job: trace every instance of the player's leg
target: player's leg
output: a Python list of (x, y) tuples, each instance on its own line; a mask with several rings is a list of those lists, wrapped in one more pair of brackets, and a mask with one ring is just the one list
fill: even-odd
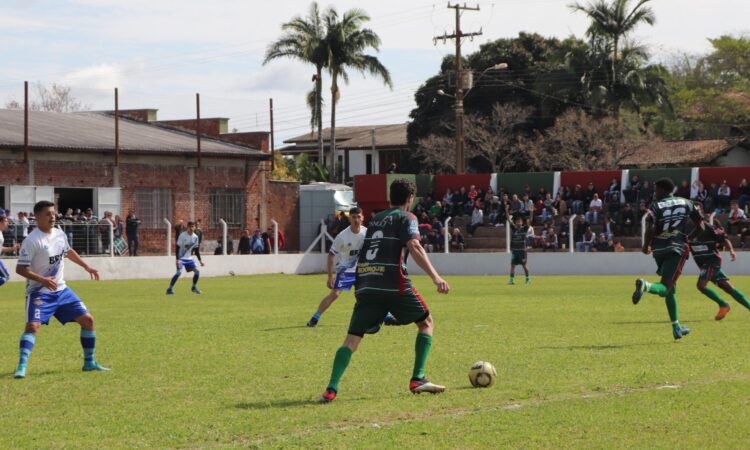
[(730, 295), (735, 300), (739, 303), (746, 308), (750, 310), (750, 303), (746, 297), (742, 292), (738, 290), (732, 285), (727, 277), (722, 272), (721, 275), (717, 275), (722, 277), (715, 282), (719, 287)]
[(352, 356), (358, 347), (365, 333), (361, 335), (348, 334), (340, 348), (336, 352), (333, 364), (331, 375), (325, 391), (319, 400), (320, 403), (328, 403), (335, 399), (339, 389), (339, 383), (349, 364)]
[[(637, 279), (634, 293), (632, 295), (632, 300), (633, 304), (638, 304), (640, 300), (645, 293), (649, 293), (655, 295), (665, 298), (669, 292), (669, 288), (662, 282), (649, 282), (643, 279)], [(665, 256), (653, 256), (657, 264), (657, 275), (663, 275), (665, 271), (665, 265), (669, 259), (671, 259), (669, 255)], [(663, 282), (664, 277), (662, 277)]]
[(526, 259), (525, 258), (522, 267), (524, 269), (525, 275), (525, 282), (527, 285), (530, 284), (530, 275)]
[(102, 366), (95, 361), (96, 335), (94, 328), (94, 318), (90, 313), (86, 312), (87, 313), (78, 316), (73, 320), (81, 326), (80, 335), (80, 342), (83, 350), (84, 362), (82, 369), (84, 371), (108, 371), (109, 369)]
[(700, 292), (719, 305), (719, 310), (715, 318), (717, 320), (722, 320), (730, 310), (729, 305), (721, 299), (719, 295), (712, 289), (708, 287), (708, 282), (713, 279), (716, 268), (711, 266), (707, 266), (701, 268), (701, 269), (696, 287)]
[(195, 265), (190, 269), (189, 268), (188, 272), (193, 272), (193, 282), (191, 290), (193, 293), (200, 294), (202, 293), (200, 289), (197, 286), (198, 281), (200, 277), (200, 271)]
[(320, 319), (321, 316), (331, 305), (340, 295), (341, 291), (335, 288), (330, 291), (328, 295), (322, 299), (315, 313), (307, 323), (307, 327), (315, 327)]
[(0, 286), (4, 285), (8, 280), (10, 278), (10, 274), (6, 267), (3, 263), (4, 262), (0, 261)]
[(171, 279), (170, 282), (169, 286), (166, 292), (167, 295), (173, 295), (174, 293), (173, 288), (177, 281), (181, 275), (182, 271), (182, 264), (179, 264), (175, 273)]
[[(508, 284), (511, 285), (515, 284), (514, 283), (515, 271), (516, 266), (512, 261), (510, 271), (510, 276)], [(512, 258), (515, 258), (515, 256), (512, 256)]]
[(681, 325), (678, 316), (677, 300), (676, 296), (677, 282), (681, 274), (684, 264), (687, 259), (688, 253), (682, 255), (674, 254), (669, 255), (665, 260), (663, 266), (661, 284), (665, 286), (668, 292), (665, 298), (665, 301), (672, 325), (673, 333), (673, 337), (677, 340), (690, 333), (690, 329)]
[(25, 378), (28, 361), (35, 344), (36, 336), (39, 330), (41, 323), (39, 322), (34, 322), (28, 321), (25, 326), (24, 331), (20, 338), (19, 345), (19, 360), (17, 368), (14, 374), (14, 378), (20, 379), (21, 378)]

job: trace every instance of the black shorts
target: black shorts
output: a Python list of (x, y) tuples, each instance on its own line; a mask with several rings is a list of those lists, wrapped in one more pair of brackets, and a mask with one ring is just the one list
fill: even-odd
[(369, 330), (380, 325), (389, 311), (401, 325), (424, 321), (429, 315), (429, 309), (424, 300), (414, 287), (408, 286), (400, 291), (379, 291), (372, 289), (367, 289), (363, 292), (356, 292), (356, 302), (353, 310), (348, 333), (355, 335), (362, 336)]

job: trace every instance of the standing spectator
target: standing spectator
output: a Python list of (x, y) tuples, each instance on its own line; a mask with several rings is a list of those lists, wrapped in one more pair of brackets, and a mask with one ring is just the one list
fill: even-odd
[(106, 254), (110, 253), (110, 246), (113, 242), (110, 242), (110, 226), (114, 233), (114, 220), (110, 211), (105, 211), (104, 216), (99, 222), (99, 232), (101, 239), (102, 246), (101, 253)]
[(567, 203), (563, 198), (561, 192), (558, 192), (554, 200), (552, 205), (557, 214), (562, 215), (568, 215), (568, 207)]
[(85, 230), (86, 254), (91, 255), (98, 253), (98, 234), (97, 225), (99, 221), (97, 217), (93, 214), (93, 210), (91, 208), (87, 208), (84, 214), (82, 221), (86, 223)]
[(394, 162), (392, 162), (389, 166), (386, 171), (387, 174), (396, 174), (397, 172), (397, 164)]
[(675, 194), (676, 196), (688, 199), (690, 198), (691, 191), (690, 184), (688, 180), (682, 180), (679, 187), (677, 189)]
[[(281, 251), (285, 246), (285, 238), (284, 234), (279, 227), (277, 231), (278, 233), (278, 241), (279, 239), (278, 247)], [(273, 227), (268, 227), (267, 232), (269, 236), (270, 250), (273, 250), (274, 246), (274, 236)]]
[(23, 212), (18, 212), (18, 219), (16, 223), (16, 243), (22, 244), (26, 237), (28, 236), (30, 223), (28, 219), (27, 213)]
[(698, 201), (702, 205), (703, 209), (707, 214), (713, 211), (712, 197), (709, 194), (708, 190), (702, 182), (698, 181), (698, 189), (694, 200)]
[(740, 209), (739, 208), (738, 202), (731, 202), (731, 209), (728, 215), (726, 226), (726, 234), (731, 236), (733, 227), (737, 227), (737, 232), (739, 236), (743, 228), (745, 228), (747, 221), (746, 216), (744, 210)]
[(604, 201), (610, 202), (611, 198), (616, 198), (619, 204), (620, 189), (620, 185), (617, 178), (612, 178), (610, 184), (604, 194)]
[(139, 226), (142, 222), (136, 215), (134, 209), (129, 209), (128, 214), (126, 217), (126, 224), (125, 228), (129, 251), (130, 256), (137, 256), (139, 248), (139, 232), (138, 230)]
[(629, 185), (623, 192), (627, 203), (634, 203), (639, 201), (639, 196), (641, 187), (641, 183), (638, 175), (632, 175)]
[(597, 193), (593, 193), (592, 199), (589, 204), (589, 209), (586, 215), (586, 220), (592, 224), (596, 224), (598, 221), (598, 215), (602, 213), (603, 204)]
[(717, 208), (721, 208), (722, 210), (726, 210), (729, 206), (731, 199), (731, 189), (728, 185), (726, 180), (723, 180), (717, 191), (716, 200), (716, 204)]
[(641, 202), (645, 202), (647, 206), (651, 204), (654, 195), (654, 191), (650, 184), (648, 180), (645, 180), (642, 185), (639, 195), (639, 199)]
[(450, 243), (450, 247), (452, 251), (456, 251), (463, 252), (465, 247), (464, 237), (462, 236), (459, 228), (454, 228), (451, 237)]
[(270, 236), (271, 232), (266, 231), (261, 234), (261, 238), (263, 243), (263, 254), (270, 254), (271, 252), (271, 240)]
[(598, 195), (595, 187), (593, 183), (589, 181), (589, 183), (586, 190), (585, 191), (584, 206), (584, 210), (587, 211), (589, 210), (591, 201), (595, 198), (595, 195), (598, 199)]
[(564, 214), (561, 218), (559, 226), (559, 231), (557, 232), (558, 238), (558, 242), (562, 248), (567, 248), (569, 240), (569, 229), (570, 225), (568, 216)]
[(467, 227), (469, 237), (473, 237), (473, 235), (477, 227), (479, 227), (483, 225), (484, 218), (484, 214), (482, 210), (478, 206), (474, 206), (472, 214), (470, 223)]
[(639, 204), (638, 217), (638, 224), (642, 223), (643, 216), (647, 214), (648, 210), (647, 206), (645, 202), (640, 202)]
[(121, 218), (119, 215), (115, 215), (114, 220), (114, 226), (113, 235), (115, 239), (122, 239), (123, 231), (123, 223)]
[(621, 233), (626, 236), (632, 236), (635, 234), (634, 229), (636, 223), (636, 219), (635, 212), (632, 208), (631, 203), (626, 203), (620, 216), (620, 225)]
[(544, 243), (543, 252), (549, 250), (555, 252), (559, 247), (558, 237), (553, 227), (550, 227), (547, 232)]
[(251, 239), (251, 244), (250, 242), (252, 254), (263, 254), (265, 250), (265, 246), (263, 240), (260, 229), (257, 227)]
[(245, 228), (242, 235), (239, 240), (238, 247), (238, 254), (243, 255), (247, 255), (252, 253), (251, 246), (251, 238), (249, 230)]
[(738, 190), (738, 199), (737, 199), (740, 209), (746, 210), (746, 206), (750, 200), (750, 187), (746, 179), (742, 179), (739, 185)]
[(462, 216), (464, 214), (464, 210), (465, 206), (468, 201), (468, 196), (465, 188), (462, 186), (458, 193), (454, 194), (453, 200), (454, 204), (454, 215)]

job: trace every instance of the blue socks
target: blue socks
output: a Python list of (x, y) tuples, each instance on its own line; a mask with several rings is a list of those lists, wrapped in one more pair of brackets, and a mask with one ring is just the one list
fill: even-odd
[(2, 276), (0, 276), (0, 286), (4, 285), (7, 281), (7, 278)]
[(33, 349), (35, 342), (35, 335), (32, 333), (23, 333), (21, 337), (19, 345), (20, 347), (20, 351), (19, 366), (26, 366), (30, 355)]
[(321, 317), (321, 313), (317, 311), (316, 311), (314, 315), (312, 317), (315, 321), (319, 321), (320, 317)]
[(95, 331), (90, 331), (81, 329), (80, 336), (80, 340), (84, 355), (84, 363), (94, 363), (94, 357), (96, 336)]
[(191, 287), (195, 288), (197, 287), (197, 283), (199, 279), (200, 273), (196, 270), (193, 276), (193, 286)]
[(174, 286), (181, 274), (181, 271), (179, 271), (175, 273), (170, 282), (170, 287), (169, 285), (170, 290)]

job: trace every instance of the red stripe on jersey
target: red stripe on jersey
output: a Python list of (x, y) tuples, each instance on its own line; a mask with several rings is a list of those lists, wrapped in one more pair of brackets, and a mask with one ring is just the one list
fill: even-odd
[(429, 311), (429, 309), (426, 303), (423, 298), (418, 292), (415, 288), (412, 287), (411, 290), (412, 294), (416, 297), (422, 306), (425, 312)]
[(688, 245), (685, 252), (682, 257), (677, 267), (677, 269), (672, 279), (672, 283), (676, 283), (680, 276), (685, 263), (687, 260), (690, 250), (689, 245)]

